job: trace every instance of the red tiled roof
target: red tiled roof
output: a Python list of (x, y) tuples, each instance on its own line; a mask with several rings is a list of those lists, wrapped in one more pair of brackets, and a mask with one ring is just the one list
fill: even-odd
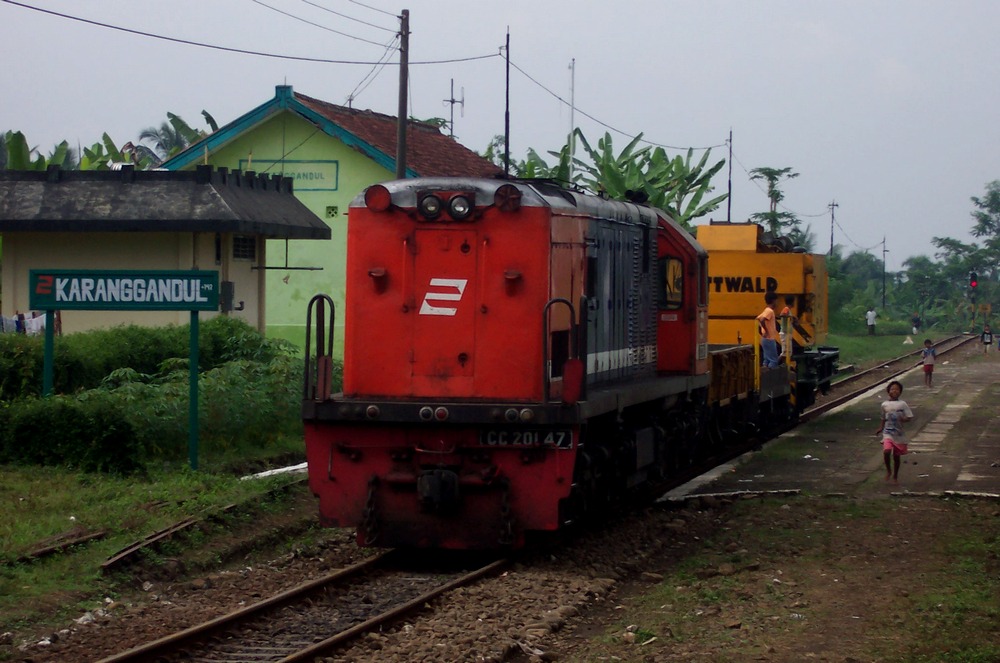
[[(407, 166), (421, 176), (473, 176), (490, 177), (502, 173), (502, 169), (440, 132), (439, 128), (417, 121), (409, 120), (407, 130)], [(332, 104), (295, 92), (294, 96), (302, 105), (314, 111), (395, 160), (397, 132), (397, 118), (367, 110), (358, 110)]]

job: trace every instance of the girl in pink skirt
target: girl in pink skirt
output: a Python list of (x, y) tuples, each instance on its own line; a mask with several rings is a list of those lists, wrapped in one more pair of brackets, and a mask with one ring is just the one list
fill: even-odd
[(908, 453), (908, 442), (903, 429), (903, 423), (909, 421), (913, 418), (913, 413), (905, 401), (899, 400), (903, 389), (902, 383), (892, 380), (888, 385), (887, 390), (889, 398), (881, 403), (881, 425), (877, 432), (882, 434), (883, 444), (883, 453), (886, 470), (885, 480), (898, 484), (898, 475), (901, 455)]

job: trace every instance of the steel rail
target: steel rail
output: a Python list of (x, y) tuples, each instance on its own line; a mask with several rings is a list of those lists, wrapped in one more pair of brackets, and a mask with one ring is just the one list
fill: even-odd
[(281, 659), (281, 663), (291, 663), (308, 660), (345, 642), (371, 630), (380, 625), (417, 608), (440, 595), (451, 590), (479, 579), (506, 565), (510, 560), (501, 559), (455, 579), (376, 616), (285, 658)]
[[(121, 663), (153, 660), (157, 657), (168, 658), (178, 649), (195, 646), (198, 641), (276, 608), (292, 604), (335, 582), (364, 573), (402, 553), (398, 550), (389, 550), (379, 555), (321, 578), (288, 590), (263, 601), (182, 631), (101, 660), (97, 663)], [(402, 615), (415, 610), (444, 593), (490, 574), (508, 563), (508, 559), (500, 559), (451, 580), (320, 641), (311, 643), (307, 647), (291, 653), (275, 653), (274, 658), (261, 658), (286, 663), (311, 660), (321, 653), (333, 649)]]
[(185, 643), (193, 641), (210, 633), (282, 604), (293, 601), (324, 586), (345, 578), (358, 575), (385, 561), (395, 550), (389, 550), (325, 576), (287, 590), (262, 601), (214, 619), (103, 659), (96, 663), (121, 663), (137, 661), (148, 661), (151, 657), (161, 655)]
[[(833, 387), (838, 390), (852, 383), (864, 380), (876, 374), (879, 378), (865, 383), (864, 386), (852, 389), (846, 393), (834, 397), (818, 405), (803, 412), (800, 416), (799, 423), (809, 421), (835, 408), (848, 402), (870, 390), (875, 386), (882, 384), (897, 378), (919, 365), (911, 362), (903, 363), (909, 358), (916, 355), (918, 351), (913, 351), (880, 364), (867, 370), (835, 383)], [(945, 355), (978, 338), (970, 336), (954, 336), (939, 342), (935, 347), (946, 346), (938, 352), (941, 356)], [(888, 367), (891, 373), (878, 375)], [(891, 368), (896, 365), (903, 365), (898, 370)]]

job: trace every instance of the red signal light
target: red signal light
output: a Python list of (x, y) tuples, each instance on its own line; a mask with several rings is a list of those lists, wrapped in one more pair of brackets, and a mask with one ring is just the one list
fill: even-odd
[(383, 212), (389, 209), (392, 204), (392, 199), (391, 194), (385, 186), (378, 184), (370, 187), (364, 192), (364, 200), (368, 209), (377, 212)]
[(978, 277), (977, 273), (973, 271), (969, 273), (969, 286), (972, 288), (976, 288), (978, 284)]

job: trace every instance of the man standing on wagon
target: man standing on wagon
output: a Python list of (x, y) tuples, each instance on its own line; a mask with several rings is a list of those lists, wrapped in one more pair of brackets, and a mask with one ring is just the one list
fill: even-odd
[(756, 318), (762, 339), (761, 343), (763, 352), (763, 365), (767, 368), (775, 368), (779, 366), (778, 337), (776, 322), (776, 315), (773, 307), (777, 297), (776, 292), (770, 291), (765, 294), (765, 308)]

